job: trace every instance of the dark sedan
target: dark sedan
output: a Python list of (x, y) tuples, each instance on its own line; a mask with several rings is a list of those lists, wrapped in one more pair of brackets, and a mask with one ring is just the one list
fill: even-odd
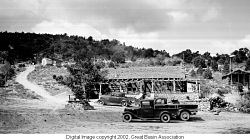
[(98, 101), (100, 104), (107, 105), (117, 105), (126, 106), (130, 106), (132, 102), (132, 98), (128, 97), (125, 96), (125, 93), (119, 92), (114, 92), (109, 95), (102, 95)]

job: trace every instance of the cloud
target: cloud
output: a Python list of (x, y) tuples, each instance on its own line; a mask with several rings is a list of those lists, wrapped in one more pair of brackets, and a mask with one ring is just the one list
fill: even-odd
[(28, 0), (24, 2), (23, 1), (21, 2), (17, 0), (2, 0), (0, 6), (0, 30), (5, 31), (5, 30), (12, 31), (29, 31), (31, 27), (32, 27), (39, 23), (44, 19), (42, 16), (36, 14), (40, 13), (40, 8), (39, 10), (40, 4), (36, 1)]
[(172, 11), (168, 13), (167, 14), (172, 17), (176, 24), (177, 23), (182, 22), (186, 20), (191, 20), (192, 19), (191, 15), (188, 14), (188, 13), (181, 11)]
[(87, 22), (88, 24), (95, 25), (96, 28), (102, 30), (103, 26), (100, 26), (103, 24), (109, 28), (122, 29), (130, 28), (130, 29), (140, 33), (150, 32), (154, 32), (165, 29), (167, 28), (170, 21), (169, 16), (165, 14), (164, 9), (157, 9), (155, 6), (141, 0), (101, 0), (103, 1), (95, 0), (83, 0), (85, 1), (64, 2), (60, 2), (63, 3), (63, 7), (66, 11), (66, 15), (69, 14), (70, 19), (76, 22)]
[(53, 21), (43, 21), (43, 22), (38, 24), (34, 27), (32, 29), (33, 32), (45, 33), (58, 34), (62, 34), (66, 33), (69, 35), (79, 35), (87, 37), (90, 36), (94, 37), (96, 39), (100, 39), (98, 40), (105, 38), (105, 35), (103, 35), (97, 30), (89, 25), (82, 23), (75, 23), (75, 24), (67, 22), (67, 21), (60, 20), (57, 20)]
[(218, 8), (214, 7), (213, 7), (209, 9), (208, 9), (206, 13), (202, 16), (201, 20), (204, 22), (206, 22), (217, 18), (219, 14), (219, 12)]

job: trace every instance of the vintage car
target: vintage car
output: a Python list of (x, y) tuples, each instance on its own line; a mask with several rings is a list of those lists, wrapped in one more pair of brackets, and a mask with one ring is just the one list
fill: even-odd
[(165, 123), (169, 122), (171, 118), (179, 118), (184, 121), (186, 121), (190, 119), (190, 115), (194, 115), (197, 113), (198, 109), (198, 105), (184, 104), (168, 104), (166, 98), (156, 98), (158, 99), (153, 99), (141, 100), (139, 106), (140, 107), (128, 107), (124, 109), (123, 117), (123, 121), (125, 122), (129, 122), (133, 120), (131, 119), (150, 120), (160, 120), (160, 121)]
[(126, 97), (125, 94), (126, 93), (118, 92), (113, 92), (109, 95), (102, 95), (98, 101), (100, 104), (105, 105), (114, 105), (129, 106), (132, 104), (132, 100), (134, 100), (130, 97)]

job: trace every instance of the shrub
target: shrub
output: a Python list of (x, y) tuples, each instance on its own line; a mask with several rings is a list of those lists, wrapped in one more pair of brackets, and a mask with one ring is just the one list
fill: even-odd
[(114, 68), (115, 66), (114, 62), (109, 62), (108, 67), (110, 68)]
[(226, 61), (223, 68), (223, 72), (224, 74), (228, 74), (230, 71), (230, 67), (228, 61)]
[(117, 52), (115, 53), (114, 53), (111, 59), (113, 61), (117, 63), (125, 63), (125, 57), (126, 57), (124, 52)]
[(250, 113), (250, 94), (246, 94), (244, 95), (243, 95), (237, 103), (236, 106), (237, 104), (237, 109), (238, 107), (241, 112)]
[(202, 67), (199, 67), (197, 71), (197, 74), (201, 76), (202, 75), (204, 71)]
[(248, 58), (246, 62), (245, 70), (248, 71), (250, 70), (250, 58)]
[(210, 69), (206, 69), (203, 73), (203, 78), (206, 79), (212, 79), (213, 77), (212, 78), (212, 73)]
[(56, 79), (56, 80), (60, 82), (63, 81), (63, 76), (59, 75), (61, 76), (57, 76)]
[(56, 79), (58, 77), (55, 75), (53, 75), (53, 79)]
[(196, 72), (192, 69), (190, 73), (191, 78), (192, 77), (196, 77)]
[(205, 58), (204, 58), (200, 56), (197, 56), (199, 57), (195, 57), (193, 60), (193, 63), (195, 67), (200, 67), (205, 68), (206, 67)]

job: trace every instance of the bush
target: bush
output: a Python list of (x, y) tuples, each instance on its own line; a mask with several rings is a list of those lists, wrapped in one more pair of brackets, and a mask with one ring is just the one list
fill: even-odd
[(114, 53), (111, 59), (113, 61), (117, 63), (125, 63), (125, 57), (126, 57), (124, 52), (117, 52), (115, 53)]
[(109, 62), (108, 67), (111, 68), (115, 68), (115, 66), (114, 62)]
[(203, 78), (206, 79), (212, 79), (213, 77), (212, 78), (212, 73), (210, 69), (206, 69), (203, 73)]
[(195, 67), (200, 67), (205, 68), (206, 67), (205, 58), (204, 58), (200, 56), (197, 56), (199, 57), (195, 57), (193, 60), (193, 63)]
[(192, 77), (196, 77), (196, 72), (192, 69), (190, 73), (191, 78)]
[(55, 75), (53, 75), (53, 79), (56, 79), (58, 77)]
[(204, 71), (202, 67), (199, 67), (197, 71), (197, 74), (201, 76), (202, 75)]
[(248, 58), (246, 62), (245, 70), (248, 71), (250, 70), (250, 58)]
[(245, 94), (247, 95), (243, 95), (240, 100), (237, 104), (237, 106), (241, 112), (250, 113), (250, 94)]
[(59, 82), (63, 81), (63, 76), (59, 75), (61, 76), (58, 76), (56, 77), (56, 81), (60, 81)]

